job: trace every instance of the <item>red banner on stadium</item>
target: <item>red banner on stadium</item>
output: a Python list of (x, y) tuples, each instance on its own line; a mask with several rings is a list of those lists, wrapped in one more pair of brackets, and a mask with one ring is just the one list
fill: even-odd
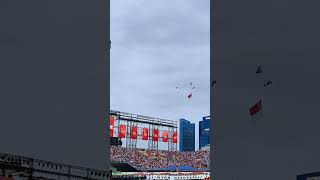
[(162, 134), (163, 137), (162, 138), (163, 142), (168, 142), (168, 131), (164, 131)]
[(113, 116), (111, 114), (110, 116), (110, 137), (113, 137), (114, 129), (114, 125), (115, 121)]
[(173, 132), (173, 138), (172, 136), (173, 140), (172, 142), (175, 143), (177, 143), (178, 139), (177, 135), (178, 137), (177, 132)]
[(148, 140), (148, 128), (143, 128), (142, 136), (142, 140)]
[(131, 127), (130, 138), (133, 139), (137, 139), (137, 126), (133, 126), (135, 127)]
[(122, 123), (119, 127), (119, 133), (118, 137), (121, 138), (125, 138), (126, 132), (126, 126), (123, 124)]
[(153, 135), (152, 140), (154, 141), (158, 141), (159, 131), (160, 130), (154, 129), (153, 131)]

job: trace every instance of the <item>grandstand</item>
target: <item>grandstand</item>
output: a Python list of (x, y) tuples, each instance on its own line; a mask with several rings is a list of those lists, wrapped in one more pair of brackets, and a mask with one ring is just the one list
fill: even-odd
[(1, 175), (2, 179), (12, 179), (45, 180), (70, 180), (70, 179), (74, 180), (78, 179), (87, 180), (105, 180), (111, 178), (111, 173), (106, 171), (89, 168), (60, 163), (43, 160), (36, 159), (22, 156), (3, 153), (0, 153), (0, 165)]
[[(209, 157), (210, 151), (206, 150), (202, 150), (190, 152), (181, 152), (177, 151), (178, 135), (177, 128), (177, 121), (168, 120), (157, 118), (110, 110), (110, 140), (111, 144), (110, 155), (111, 164), (117, 171), (112, 174), (114, 179), (165, 179), (169, 180), (178, 179), (209, 179)], [(160, 147), (160, 142), (162, 146)]]
[[(184, 152), (174, 151), (158, 150), (158, 151), (146, 149), (130, 149), (122, 147), (111, 146), (111, 160), (114, 164), (119, 163), (125, 163), (129, 166), (133, 167), (138, 171), (209, 171), (209, 166), (208, 162), (209, 156), (210, 151), (204, 151)], [(126, 171), (125, 169), (121, 171)]]
[[(123, 172), (153, 171), (181, 171), (209, 171), (209, 151), (204, 150), (191, 152), (181, 152), (177, 151), (177, 121), (167, 120), (151, 117), (126, 113), (118, 111), (110, 111), (110, 123), (111, 155), (112, 165)], [(158, 145), (162, 138), (163, 143), (168, 143), (168, 149), (160, 150)], [(154, 134), (154, 130), (160, 130), (155, 139)], [(143, 147), (143, 141), (147, 141), (148, 144)], [(144, 138), (145, 128), (147, 130), (147, 134)], [(123, 138), (126, 142), (121, 142)], [(140, 144), (139, 149), (137, 144)]]
[[(140, 171), (149, 172), (165, 172), (180, 171), (178, 172), (187, 171), (193, 172), (200, 171), (209, 171), (209, 151), (205, 150), (190, 152), (181, 152), (177, 151), (178, 134), (177, 133), (177, 121), (168, 120), (157, 118), (110, 110), (110, 123), (111, 157), (112, 165), (122, 172), (136, 172)], [(167, 144), (168, 149), (160, 150), (158, 145), (162, 138), (162, 143)], [(143, 142), (147, 142), (148, 144), (143, 147)], [(157, 130), (156, 139), (155, 136), (155, 130)], [(121, 141), (125, 138), (125, 142)], [(137, 144), (140, 144), (139, 149)]]

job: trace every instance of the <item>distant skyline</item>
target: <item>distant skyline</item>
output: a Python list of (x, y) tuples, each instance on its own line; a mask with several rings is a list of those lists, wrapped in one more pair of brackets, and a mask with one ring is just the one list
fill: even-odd
[(201, 149), (209, 145), (210, 145), (210, 116), (205, 116), (207, 117), (203, 117), (202, 121), (199, 122), (199, 149)]
[[(133, 1), (125, 0), (119, 1), (111, 0), (111, 39), (112, 43), (110, 65), (111, 63), (110, 82), (110, 105), (111, 109), (137, 114), (173, 120), (177, 120), (181, 118), (187, 119), (196, 124), (196, 147), (198, 147), (198, 122), (205, 116), (210, 116), (210, 15), (209, 0), (200, 1), (190, 0), (178, 0), (172, 1), (168, 0), (154, 1), (137, 0)], [(189, 87), (191, 81), (196, 88), (191, 91)], [(188, 99), (187, 95), (192, 92), (192, 99)], [(178, 86), (180, 91), (175, 88)]]
[(179, 146), (179, 151), (192, 151), (196, 150), (195, 143), (195, 123), (192, 123), (186, 119), (181, 118), (179, 121), (179, 137), (180, 141)]

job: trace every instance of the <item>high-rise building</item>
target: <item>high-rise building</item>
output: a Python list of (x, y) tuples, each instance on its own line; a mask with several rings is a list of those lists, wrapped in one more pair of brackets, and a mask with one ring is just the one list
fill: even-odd
[(207, 116), (203, 117), (203, 120), (199, 122), (199, 149), (203, 149), (208, 147), (209, 145), (210, 147), (210, 116)]
[(180, 141), (179, 146), (179, 151), (195, 151), (195, 124), (185, 119), (181, 118), (180, 120), (180, 124), (179, 131), (180, 129), (179, 137)]

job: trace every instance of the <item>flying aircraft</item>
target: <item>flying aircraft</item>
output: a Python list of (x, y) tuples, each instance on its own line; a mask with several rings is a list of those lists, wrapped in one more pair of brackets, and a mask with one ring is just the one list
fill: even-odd
[(264, 87), (265, 87), (272, 84), (272, 81), (268, 80), (265, 84), (264, 82)]
[(212, 86), (217, 83), (216, 80), (212, 80), (214, 81), (211, 81), (211, 86)]
[(256, 74), (258, 74), (262, 73), (262, 69), (263, 65), (259, 65), (256, 71)]

